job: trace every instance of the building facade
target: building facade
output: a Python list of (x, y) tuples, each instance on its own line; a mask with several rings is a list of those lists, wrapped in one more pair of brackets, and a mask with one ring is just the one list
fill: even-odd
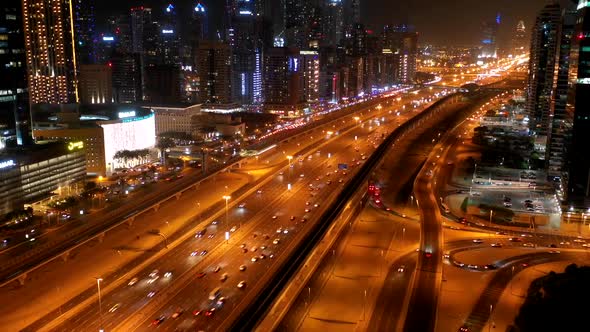
[(112, 85), (113, 85), (112, 74), (112, 64), (82, 64), (78, 67), (80, 68), (79, 77), (79, 86), (80, 102), (88, 104), (110, 103), (113, 102)]

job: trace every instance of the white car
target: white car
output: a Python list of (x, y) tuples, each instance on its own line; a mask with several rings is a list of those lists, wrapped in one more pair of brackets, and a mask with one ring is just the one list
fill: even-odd
[(242, 203), (237, 206), (240, 208), (245, 208), (246, 204), (247, 203)]
[(243, 281), (243, 280), (239, 282), (237, 286), (240, 290), (241, 289), (245, 287), (246, 285), (246, 281)]
[(230, 232), (235, 232), (237, 230), (237, 226), (233, 226), (230, 230)]
[(273, 244), (278, 245), (280, 243), (280, 239), (277, 238), (273, 240)]
[(134, 277), (136, 278), (132, 278), (128, 283), (128, 286), (132, 286), (138, 282), (138, 278)]
[(251, 258), (252, 263), (253, 262), (257, 262), (258, 258), (259, 257), (255, 256)]
[(405, 265), (401, 265), (397, 270), (399, 273), (403, 273), (405, 270)]

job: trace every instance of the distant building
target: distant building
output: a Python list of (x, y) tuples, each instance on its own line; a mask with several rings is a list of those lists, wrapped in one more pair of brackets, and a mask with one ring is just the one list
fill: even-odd
[(120, 52), (115, 52), (111, 58), (110, 63), (112, 67), (113, 95), (115, 103), (133, 103), (142, 101), (142, 74), (140, 62), (140, 55)]
[(162, 19), (160, 23), (160, 29), (159, 34), (160, 36), (158, 49), (159, 57), (164, 64), (171, 65), (181, 65), (180, 48), (181, 50), (180, 39), (181, 33), (180, 28), (180, 24), (177, 12), (176, 6), (171, 3), (169, 3), (164, 10)]
[(156, 65), (145, 68), (145, 93), (143, 100), (148, 103), (163, 104), (170, 104), (179, 103), (183, 101), (181, 90), (182, 79), (180, 67), (177, 65)]
[(343, 0), (326, 0), (325, 9), (325, 13), (323, 18), (324, 36), (323, 45), (330, 46), (335, 46), (339, 45), (345, 36), (345, 28), (344, 5)]
[(200, 44), (198, 51), (198, 57), (199, 61), (197, 69), (200, 78), (199, 85), (199, 101), (203, 103), (220, 104), (228, 104), (232, 102), (231, 69), (231, 48), (227, 43), (206, 41)]
[(75, 34), (74, 34), (76, 41), (76, 47), (78, 54), (78, 62), (81, 64), (93, 64), (97, 62), (96, 53), (96, 30), (95, 19), (94, 0), (69, 0), (73, 2)]
[(24, 145), (31, 143), (29, 101), (28, 97), (27, 74), (24, 39), (21, 0), (4, 0), (0, 6), (0, 35), (3, 40), (0, 43), (0, 130), (6, 134), (0, 139), (0, 150), (9, 145), (19, 144)]
[(83, 64), (79, 66), (80, 71), (79, 74), (79, 86), (80, 102), (88, 104), (99, 104), (110, 103), (113, 101), (112, 86), (112, 65), (104, 64)]
[(75, 29), (71, 3), (67, 0), (23, 0), (23, 10), (25, 41), (30, 101), (31, 104), (45, 103), (54, 104), (78, 102), (77, 71), (77, 63), (74, 37)]
[(131, 34), (131, 52), (141, 54), (143, 53), (145, 49), (144, 46), (146, 31), (144, 31), (152, 22), (152, 12), (151, 8), (140, 6), (142, 7), (135, 7), (131, 8), (130, 32)]
[(529, 46), (527, 42), (526, 30), (524, 22), (522, 20), (518, 22), (512, 41), (512, 51), (514, 55), (526, 54), (529, 50)]
[(558, 48), (561, 13), (561, 8), (556, 2), (545, 6), (538, 15), (534, 26), (532, 32), (529, 67), (529, 82), (527, 94), (527, 103), (526, 105), (532, 130), (536, 135), (547, 136), (550, 123), (549, 119), (551, 99), (555, 75), (555, 67), (558, 55)]
[(478, 58), (484, 59), (493, 58), (497, 58), (498, 45), (497, 44), (497, 36), (499, 28), (501, 21), (501, 17), (499, 13), (498, 13), (494, 20), (491, 20), (483, 22), (482, 27), (481, 52)]
[(40, 144), (6, 150), (0, 154), (0, 215), (5, 215), (13, 211), (23, 209), (25, 203), (32, 203), (47, 197), (54, 191), (61, 187), (77, 183), (83, 181), (86, 176), (86, 166), (84, 146), (76, 142), (61, 142), (50, 144)]
[(319, 56), (317, 51), (303, 50), (300, 51), (301, 61), (302, 66), (301, 70), (303, 74), (303, 87), (302, 91), (304, 99), (309, 103), (318, 103), (320, 94), (319, 88), (320, 82), (320, 65)]
[(149, 106), (153, 111), (154, 109), (155, 117), (156, 135), (159, 136), (165, 133), (169, 133), (173, 132), (178, 133), (183, 133), (195, 137), (198, 132), (198, 117), (201, 113), (201, 104), (185, 106)]
[(263, 85), (264, 103), (264, 110), (268, 112), (285, 116), (301, 116), (305, 106), (305, 101), (303, 93), (303, 87), (302, 58), (298, 49), (282, 47), (284, 48), (271, 48), (266, 51), (264, 55)]
[(590, 141), (590, 97), (590, 52), (590, 3), (586, 1), (580, 1), (577, 10), (577, 17), (573, 41), (571, 47), (570, 72), (570, 84), (571, 88), (568, 105), (573, 113), (572, 145), (568, 155), (569, 161), (569, 172), (567, 196), (568, 205), (583, 209), (584, 213), (590, 206), (590, 155), (588, 151), (588, 145)]

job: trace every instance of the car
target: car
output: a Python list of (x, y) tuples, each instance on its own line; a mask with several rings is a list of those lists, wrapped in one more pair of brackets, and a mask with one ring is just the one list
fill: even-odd
[(217, 304), (218, 306), (222, 306), (226, 301), (226, 298), (222, 296), (223, 297), (221, 297), (217, 300)]
[(171, 278), (172, 276), (172, 272), (169, 271), (165, 273), (164, 276), (166, 278)]
[(316, 206), (316, 208), (320, 206), (319, 203), (315, 203), (314, 206), (315, 208)]
[(278, 218), (278, 216), (277, 215), (273, 215), (272, 218), (273, 220)]
[(526, 247), (535, 247), (535, 244), (533, 243), (527, 242), (529, 243), (524, 243), (523, 246)]
[(159, 279), (159, 275), (157, 275), (152, 278), (148, 279), (147, 283), (149, 284), (153, 283)]
[(343, 183), (343, 179), (339, 179), (338, 182), (339, 183)]
[(304, 213), (309, 213), (311, 210), (308, 208), (307, 207), (304, 211), (306, 212)]
[(295, 216), (291, 216), (290, 219), (290, 221), (292, 221), (296, 219), (296, 217)]
[(252, 263), (253, 262), (257, 262), (258, 258), (259, 257), (255, 256), (251, 258)]
[(329, 180), (325, 182), (327, 183), (325, 184), (329, 185), (333, 182), (330, 180)]
[(216, 311), (216, 308), (211, 308), (205, 312), (205, 316), (210, 317), (214, 315)]
[(483, 240), (479, 239), (473, 239), (472, 242), (478, 244), (484, 243), (483, 242)]
[(239, 268), (240, 271), (245, 271), (247, 267), (245, 266), (247, 265), (241, 265)]
[(230, 232), (235, 232), (237, 230), (237, 226), (233, 226), (230, 230)]
[(196, 316), (200, 316), (203, 312), (203, 310), (196, 309), (193, 311), (193, 315)]
[(283, 230), (283, 234), (288, 234), (289, 230), (286, 228), (284, 229)]
[(402, 266), (398, 267), (397, 272), (402, 273), (405, 271), (405, 265), (400, 265)]
[(266, 257), (266, 255), (264, 254), (260, 254), (259, 257), (259, 259), (265, 259)]
[(267, 249), (267, 246), (265, 245), (263, 245), (259, 247), (261, 248), (259, 249), (263, 250)]
[(555, 254), (559, 254), (561, 252), (557, 250), (550, 250), (549, 253)]
[(203, 256), (207, 254), (209, 252), (206, 250), (204, 250), (200, 252), (200, 256)]
[(262, 194), (263, 193), (262, 190), (257, 190), (257, 194)]
[(153, 278), (159, 274), (159, 270), (156, 269), (152, 271), (149, 275), (150, 278)]
[(522, 242), (522, 239), (518, 237), (512, 237), (508, 239), (510, 240), (508, 241), (515, 242)]
[(304, 217), (304, 219), (303, 217), (300, 221), (301, 223), (305, 223), (307, 220), (308, 219)]
[(311, 205), (311, 202), (308, 201), (304, 204), (307, 206)]
[(219, 224), (219, 221), (217, 220), (215, 220), (210, 224), (215, 225)]
[(248, 253), (249, 252), (247, 248), (243, 248), (241, 249), (243, 253)]
[(194, 250), (196, 251), (192, 251), (190, 255), (192, 257), (193, 257), (198, 255), (198, 251)]
[(263, 238), (267, 240), (271, 237), (267, 234), (264, 234), (263, 237)]
[(280, 239), (277, 238), (273, 240), (273, 244), (278, 245), (280, 243)]
[(221, 270), (221, 266), (216, 266), (214, 270), (215, 273), (219, 272)]
[(284, 173), (285, 172), (281, 171), (278, 173), (280, 176), (284, 175)]
[(136, 277), (132, 278), (128, 283), (128, 286), (132, 286), (137, 283), (139, 279)]
[(469, 332), (471, 331), (469, 327), (470, 326), (464, 325), (462, 326), (458, 329), (458, 332)]
[(486, 264), (485, 266), (484, 264), (484, 269), (489, 270), (494, 270), (498, 268), (493, 264)]
[(242, 281), (244, 280), (240, 281), (237, 285), (238, 288), (241, 289), (245, 288), (246, 284), (246, 281)]
[(215, 235), (215, 233), (211, 233), (213, 234), (209, 234), (208, 237), (210, 239), (214, 237)]
[(220, 277), (220, 281), (223, 282), (228, 279), (228, 275), (229, 274), (225, 273)]
[(549, 247), (552, 248), (557, 248), (557, 245), (554, 244), (550, 244)]
[(491, 247), (500, 248), (502, 247), (502, 244), (500, 243), (493, 243), (492, 242)]
[(240, 208), (245, 208), (246, 204), (247, 203), (242, 203), (237, 206)]
[(504, 207), (512, 207), (512, 203), (508, 202), (505, 202), (503, 203)]
[(304, 176), (304, 174), (300, 174), (300, 178), (303, 178)]
[(258, 251), (256, 250), (259, 249), (255, 246), (254, 246), (249, 250), (252, 252)]
[(116, 311), (121, 305), (121, 303), (117, 303), (111, 307), (108, 311), (110, 313), (112, 313)]
[(585, 240), (576, 238), (577, 239), (573, 239), (573, 242), (579, 243), (583, 243), (587, 242)]
[(276, 231), (276, 233), (282, 233), (283, 229), (282, 228), (278, 228)]
[(171, 316), (171, 318), (175, 319), (179, 317), (183, 314), (184, 311), (182, 310), (178, 310), (174, 312)]
[(195, 276), (200, 279), (204, 277), (206, 274), (206, 272), (200, 272)]
[(202, 230), (196, 233), (195, 236), (196, 238), (200, 238), (203, 237), (204, 233), (205, 235), (206, 230), (207, 229), (203, 230)]
[(472, 264), (468, 264), (467, 267), (471, 269), (478, 269), (479, 267), (478, 265)]
[(532, 204), (533, 201), (529, 199), (524, 200), (524, 203)]
[(148, 298), (151, 298), (158, 292), (154, 291), (150, 291), (147, 295)]
[(244, 243), (240, 245), (240, 249), (241, 247), (242, 249), (247, 247), (248, 246)]
[(152, 321), (151, 325), (154, 326), (159, 326), (166, 318), (165, 316), (161, 316)]

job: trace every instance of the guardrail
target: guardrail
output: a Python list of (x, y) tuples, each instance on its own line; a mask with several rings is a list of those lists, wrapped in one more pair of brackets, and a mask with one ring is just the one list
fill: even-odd
[(289, 283), (302, 264), (324, 236), (326, 232), (349, 203), (357, 189), (364, 186), (369, 179), (373, 171), (378, 165), (389, 148), (396, 142), (424, 121), (437, 114), (447, 102), (455, 103), (461, 99), (462, 94), (452, 94), (439, 100), (427, 109), (401, 125), (390, 133), (367, 160), (356, 175), (350, 180), (335, 200), (336, 204), (329, 207), (310, 231), (311, 237), (306, 241), (301, 241), (297, 248), (290, 253), (274, 276), (261, 290), (258, 297), (244, 310), (240, 314), (235, 321), (231, 323), (229, 330), (236, 331), (250, 331), (254, 330), (260, 319), (266, 315), (271, 305), (284, 289), (285, 285)]

